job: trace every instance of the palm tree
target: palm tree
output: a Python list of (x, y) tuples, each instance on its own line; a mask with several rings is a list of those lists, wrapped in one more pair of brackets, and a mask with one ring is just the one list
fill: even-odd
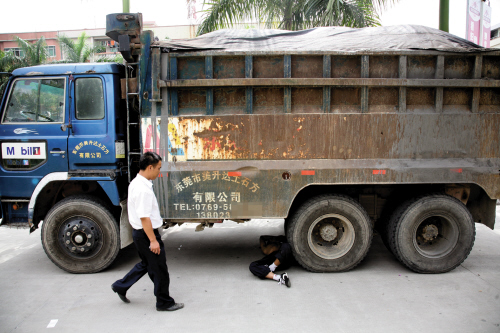
[[(5, 86), (6, 81), (7, 83), (8, 77), (7, 75), (0, 74), (0, 101), (3, 96)], [(4, 66), (2, 61), (5, 55), (5, 54), (1, 49), (0, 52), (0, 72), (7, 72), (7, 71)]]
[(59, 62), (70, 63), (81, 63), (89, 61), (91, 55), (100, 51), (99, 47), (92, 47), (87, 44), (86, 45), (87, 35), (83, 32), (78, 38), (76, 42), (70, 38), (66, 36), (62, 35), (57, 37), (58, 42), (64, 53), (65, 59)]
[(266, 28), (275, 28), (289, 30), (298, 30), (320, 26), (336, 26), (359, 27), (376, 26), (380, 25), (378, 13), (388, 5), (396, 2), (399, 0), (204, 0), (204, 6), (210, 6), (204, 13), (204, 19), (197, 31), (198, 35), (219, 29), (230, 27), (237, 23), (250, 20), (264, 21)]
[[(39, 65), (47, 61), (48, 53), (46, 46), (45, 39), (43, 36), (39, 39), (32, 43), (16, 36), (15, 39), (20, 49), (20, 56), (16, 55), (12, 50), (5, 52), (0, 55), (0, 72), (11, 72), (18, 68)], [(0, 99), (3, 93), (8, 77), (3, 75), (0, 79)]]
[(43, 63), (47, 60), (48, 56), (48, 52), (46, 46), (45, 39), (43, 36), (39, 39), (32, 43), (25, 40), (16, 36), (15, 39), (21, 52), (19, 56), (15, 55), (14, 51), (7, 51), (1, 59), (0, 62), (0, 67), (8, 71), (11, 71), (17, 68), (33, 66), (38, 65)]

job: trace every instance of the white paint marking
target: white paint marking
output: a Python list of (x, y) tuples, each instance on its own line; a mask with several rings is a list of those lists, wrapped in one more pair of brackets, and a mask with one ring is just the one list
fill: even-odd
[(3, 255), (0, 259), (0, 264), (1, 264), (15, 257), (17, 255), (15, 254), (11, 254), (7, 255)]
[[(40, 244), (36, 243), (35, 244), (27, 245), (26, 246), (22, 245), (9, 248), (1, 249), (0, 250), (0, 264), (1, 264), (21, 254), (26, 250), (32, 249)], [(1, 253), (6, 251), (7, 250), (11, 250), (11, 252), (2, 254)]]
[(50, 321), (47, 327), (47, 328), (51, 328), (55, 327), (58, 321), (58, 319), (54, 319)]

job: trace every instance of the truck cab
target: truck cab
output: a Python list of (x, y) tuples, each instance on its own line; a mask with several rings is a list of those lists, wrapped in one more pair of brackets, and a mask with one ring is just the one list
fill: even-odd
[[(106, 209), (115, 220), (120, 210), (119, 202), (126, 197), (126, 186), (120, 185), (126, 177), (126, 124), (123, 120), (126, 112), (120, 93), (120, 80), (124, 74), (124, 66), (113, 63), (96, 64), (66, 64), (48, 65), (17, 69), (12, 74), (2, 99), (1, 110), (0, 140), (1, 152), (0, 179), (1, 225), (28, 225), (33, 232), (57, 203), (78, 196), (97, 202)], [(69, 255), (76, 251), (93, 253), (97, 249), (79, 247), (83, 241), (82, 235), (88, 238), (89, 233), (81, 232), (69, 238)], [(81, 222), (89, 229), (98, 227), (91, 219)], [(65, 232), (59, 225), (57, 233)]]

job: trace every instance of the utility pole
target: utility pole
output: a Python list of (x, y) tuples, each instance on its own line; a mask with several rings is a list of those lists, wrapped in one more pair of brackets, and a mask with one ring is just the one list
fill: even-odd
[(188, 15), (190, 30), (190, 38), (192, 38), (196, 37), (195, 21), (197, 17), (196, 14), (196, 0), (186, 0), (186, 4), (188, 9)]
[(129, 13), (130, 11), (130, 1), (128, 0), (123, 0), (123, 13)]
[(439, 25), (439, 29), (446, 32), (449, 32), (449, 0), (440, 0), (440, 6)]

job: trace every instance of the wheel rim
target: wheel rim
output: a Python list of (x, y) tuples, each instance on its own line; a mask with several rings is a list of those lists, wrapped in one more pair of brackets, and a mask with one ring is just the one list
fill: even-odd
[(310, 249), (318, 256), (325, 259), (335, 259), (344, 256), (353, 246), (355, 239), (355, 234), (353, 225), (346, 217), (336, 214), (326, 214), (316, 219), (310, 226), (308, 232), (308, 244)]
[(427, 258), (439, 258), (445, 256), (453, 251), (458, 241), (459, 235), (457, 224), (453, 218), (442, 215), (431, 215), (423, 218), (415, 227), (413, 231), (413, 243), (417, 251), (423, 256)]
[(60, 226), (58, 234), (59, 243), (65, 254), (78, 259), (87, 259), (93, 257), (101, 250), (103, 242), (102, 241), (102, 231), (98, 224), (86, 217), (76, 216), (78, 217), (73, 217), (67, 220)]

